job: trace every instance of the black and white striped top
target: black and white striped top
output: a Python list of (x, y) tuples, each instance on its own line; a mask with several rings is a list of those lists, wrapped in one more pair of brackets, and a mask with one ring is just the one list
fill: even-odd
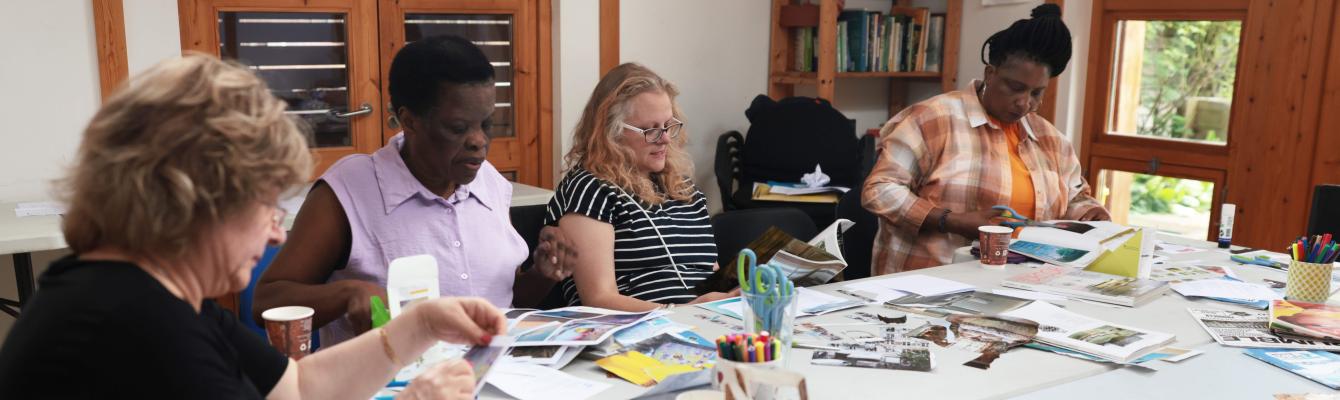
[[(580, 168), (574, 168), (568, 172), (558, 185), (547, 209), (546, 225), (556, 225), (558, 219), (567, 214), (583, 215), (612, 225), (615, 233), (614, 256), (616, 285), (620, 294), (655, 303), (685, 303), (697, 298), (696, 286), (711, 275), (717, 256), (705, 195), (696, 189), (689, 202), (671, 200), (659, 205), (630, 201), (634, 196)], [(581, 305), (574, 282), (570, 278), (561, 283), (563, 295), (569, 305)]]

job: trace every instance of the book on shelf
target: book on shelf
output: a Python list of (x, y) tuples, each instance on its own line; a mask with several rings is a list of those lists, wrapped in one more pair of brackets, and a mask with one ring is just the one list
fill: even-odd
[(910, 24), (907, 46), (907, 68), (903, 71), (925, 71), (926, 45), (929, 36), (925, 34), (930, 12), (928, 8), (920, 7), (900, 7), (896, 6), (891, 9), (891, 14), (896, 15), (906, 16)]
[(1027, 305), (1001, 314), (1005, 316), (1037, 322), (1039, 327), (1035, 340), (1042, 343), (1090, 355), (1119, 363), (1129, 363), (1145, 355), (1170, 344), (1175, 340), (1175, 336), (1171, 334), (1116, 324), (1072, 312), (1043, 301), (1035, 301)]
[(1269, 323), (1270, 330), (1277, 334), (1340, 341), (1340, 307), (1323, 304), (1284, 300), (1272, 300), (1269, 309), (1270, 316)]
[(1332, 389), (1340, 390), (1340, 357), (1331, 352), (1316, 350), (1250, 349), (1246, 349), (1244, 354), (1314, 381)]
[(946, 14), (932, 14), (928, 22), (929, 28), (929, 36), (926, 49), (926, 61), (924, 70), (930, 72), (940, 72), (943, 58), (944, 38), (944, 30), (946, 18)]
[(1054, 294), (1074, 298), (1130, 307), (1141, 305), (1167, 292), (1169, 288), (1168, 283), (1154, 280), (1119, 276), (1052, 265), (1046, 265), (1034, 270), (1010, 277), (1001, 282), (1003, 287), (1022, 289)]

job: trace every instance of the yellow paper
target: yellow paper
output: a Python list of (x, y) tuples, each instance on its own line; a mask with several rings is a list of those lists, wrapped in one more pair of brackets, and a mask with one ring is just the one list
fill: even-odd
[(1100, 256), (1084, 270), (1113, 275), (1138, 278), (1139, 274), (1143, 230), (1137, 230), (1134, 234), (1116, 249), (1106, 252)]
[(689, 365), (673, 364), (665, 364), (656, 359), (636, 351), (606, 357), (596, 361), (597, 365), (611, 373), (634, 384), (642, 386), (650, 386), (663, 380), (668, 376), (700, 370)]
[(839, 198), (837, 193), (824, 193), (801, 195), (783, 195), (770, 193), (770, 186), (759, 182), (755, 187), (752, 196), (752, 200), (812, 203), (838, 203)]

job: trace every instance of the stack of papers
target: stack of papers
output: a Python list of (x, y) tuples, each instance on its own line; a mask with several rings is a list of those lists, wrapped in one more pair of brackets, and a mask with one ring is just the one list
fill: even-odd
[(51, 215), (60, 215), (66, 213), (66, 209), (61, 203), (46, 201), (48, 202), (30, 202), (18, 203), (15, 209), (16, 217), (40, 216)]
[[(797, 317), (821, 315), (832, 312), (862, 306), (865, 302), (845, 299), (822, 292), (806, 288), (797, 288), (799, 295), (797, 307), (798, 311)], [(736, 297), (707, 303), (698, 304), (699, 307), (742, 320), (743, 302), (742, 297)]]
[(583, 399), (591, 397), (609, 388), (611, 384), (578, 378), (558, 370), (529, 364), (504, 362), (495, 365), (487, 378), (487, 382), (509, 395), (522, 400), (539, 399)]
[(1202, 297), (1218, 299), (1226, 299), (1244, 301), (1266, 301), (1283, 299), (1280, 294), (1262, 285), (1253, 284), (1230, 279), (1206, 279), (1200, 280), (1185, 281), (1172, 284), (1172, 289), (1182, 295), (1189, 297)]

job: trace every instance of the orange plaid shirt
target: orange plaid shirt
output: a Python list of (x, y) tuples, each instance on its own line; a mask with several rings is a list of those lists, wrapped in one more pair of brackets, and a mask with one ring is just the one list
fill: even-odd
[[(871, 271), (874, 276), (949, 264), (955, 249), (967, 245), (974, 239), (955, 234), (938, 233), (937, 228), (920, 234), (922, 223), (933, 208), (942, 207), (955, 212), (968, 212), (1011, 203), (1012, 180), (1009, 145), (1004, 131), (990, 122), (974, 91), (960, 90), (943, 94), (911, 106), (891, 118), (882, 129), (876, 164), (863, 186), (862, 205), (879, 218), (880, 228), (875, 241)], [(1026, 165), (1034, 187), (1035, 220), (1076, 219), (1090, 209), (1102, 206), (1091, 195), (1072, 145), (1053, 125), (1040, 116), (1030, 113), (1020, 121), (1027, 137), (1019, 142), (1018, 153)], [(975, 80), (969, 88), (976, 88), (980, 82)]]

